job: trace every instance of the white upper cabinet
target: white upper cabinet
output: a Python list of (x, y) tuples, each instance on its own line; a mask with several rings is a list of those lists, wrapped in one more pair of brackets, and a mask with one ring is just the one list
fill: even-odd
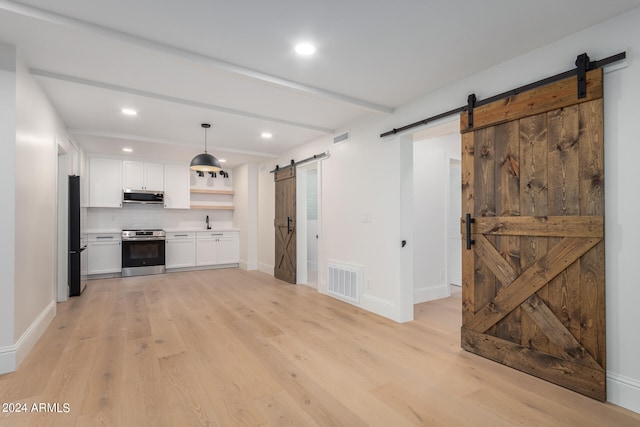
[(164, 167), (164, 180), (165, 184), (164, 203), (165, 201), (164, 207), (174, 209), (190, 209), (190, 168), (186, 165), (165, 164)]
[(157, 163), (149, 163), (129, 161), (123, 161), (123, 173), (122, 177), (123, 189), (157, 191), (164, 191), (164, 165)]
[(122, 166), (123, 162), (119, 160), (105, 158), (91, 157), (89, 160), (89, 207), (122, 207)]

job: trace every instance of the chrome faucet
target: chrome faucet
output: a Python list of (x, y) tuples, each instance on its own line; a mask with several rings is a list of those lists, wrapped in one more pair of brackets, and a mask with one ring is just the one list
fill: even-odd
[(209, 217), (207, 214), (206, 219), (206, 228), (207, 230), (211, 229), (211, 227), (209, 221)]

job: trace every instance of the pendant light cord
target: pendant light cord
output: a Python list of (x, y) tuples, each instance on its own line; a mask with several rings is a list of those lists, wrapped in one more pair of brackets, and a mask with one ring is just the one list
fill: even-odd
[(204, 152), (205, 154), (209, 153), (207, 151), (207, 129), (206, 127), (204, 128), (205, 132), (205, 148)]

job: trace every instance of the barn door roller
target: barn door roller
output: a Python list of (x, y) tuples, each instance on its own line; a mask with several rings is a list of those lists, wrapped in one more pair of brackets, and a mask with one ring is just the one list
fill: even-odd
[(586, 72), (591, 70), (591, 62), (588, 55), (585, 52), (577, 57), (575, 64), (577, 68), (577, 95), (578, 99), (586, 98), (587, 93), (586, 88)]
[(467, 103), (468, 125), (469, 129), (473, 128), (473, 110), (475, 106), (476, 102), (476, 94), (472, 94), (468, 96)]

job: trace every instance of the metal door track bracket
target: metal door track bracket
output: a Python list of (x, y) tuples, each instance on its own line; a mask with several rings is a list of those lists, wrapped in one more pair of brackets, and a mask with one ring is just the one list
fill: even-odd
[(476, 95), (471, 93), (468, 97), (467, 111), (468, 119), (468, 129), (472, 129), (474, 125), (473, 124), (473, 110), (475, 106), (476, 102)]
[(577, 68), (577, 96), (579, 100), (587, 96), (586, 85), (586, 72), (591, 70), (591, 62), (589, 57), (585, 52), (577, 57), (575, 64)]

